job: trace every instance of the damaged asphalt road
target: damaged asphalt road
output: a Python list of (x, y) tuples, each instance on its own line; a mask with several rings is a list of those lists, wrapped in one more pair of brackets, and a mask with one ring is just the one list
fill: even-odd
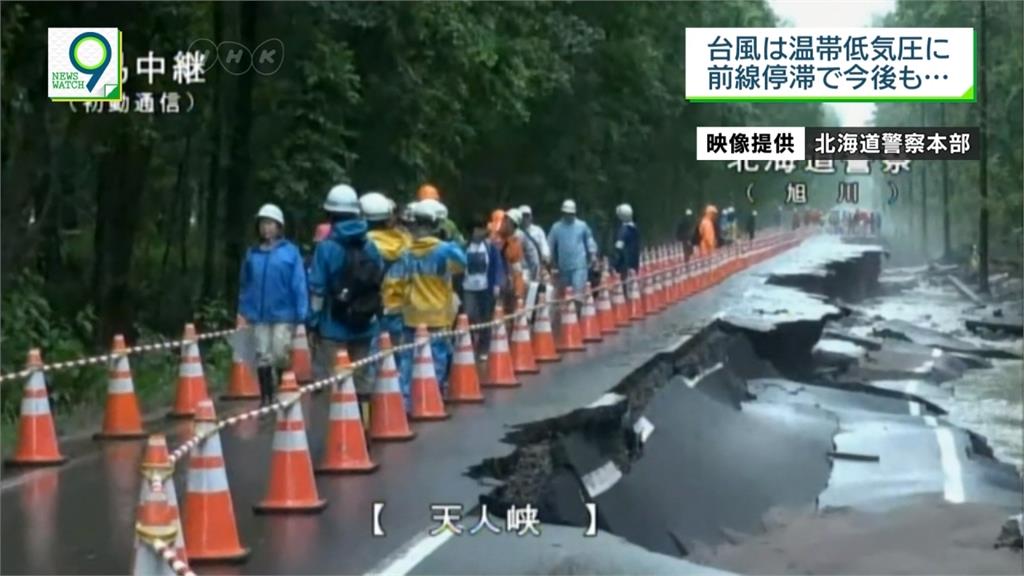
[[(892, 322), (873, 336), (849, 334), (840, 326), (829, 324), (829, 334), (856, 348), (831, 347), (844, 369), (835, 371), (836, 356), (825, 362), (815, 347), (827, 325), (849, 313), (831, 302), (836, 286), (844, 297), (864, 297), (876, 286), (881, 251), (867, 245), (832, 251), (837, 262), (816, 253), (814, 260), (792, 264), (796, 279), (774, 270), (767, 280), (776, 285), (748, 291), (741, 304), (720, 315), (720, 320), (690, 340), (644, 364), (596, 404), (561, 416), (522, 425), (505, 437), (518, 448), (508, 456), (486, 460), (469, 470), (472, 477), (496, 479), (500, 485), (480, 499), (498, 517), (510, 506), (536, 505), (545, 524), (585, 528), (590, 522), (586, 504), (596, 504), (596, 526), (647, 550), (728, 569), (763, 572), (756, 564), (721, 561), (715, 552), (785, 533), (786, 528), (769, 520), (780, 515), (811, 524), (824, 514), (868, 514), (871, 522), (856, 516), (856, 524), (889, 535), (884, 544), (860, 552), (860, 558), (894, 549), (890, 564), (880, 560), (835, 565), (831, 572), (851, 572), (841, 566), (869, 568), (868, 573), (971, 573), (970, 567), (950, 561), (947, 553), (928, 556), (927, 547), (958, 550), (957, 531), (932, 529), (928, 540), (899, 533), (923, 517), (936, 517), (935, 526), (955, 525), (970, 517), (974, 539), (990, 532), (992, 546), (1007, 516), (1020, 512), (1023, 484), (1016, 469), (995, 459), (984, 438), (947, 422), (943, 408), (915, 394), (872, 384), (887, 378), (914, 377), (937, 384), (985, 363), (977, 348)], [(981, 564), (985, 573), (1005, 573), (1008, 557), (1002, 556)], [(435, 556), (427, 566), (437, 573), (455, 569)], [(774, 571), (791, 572), (797, 564), (767, 564)], [(920, 500), (944, 503), (922, 512)], [(678, 564), (677, 573), (692, 573), (693, 565)], [(848, 283), (847, 274), (873, 276)], [(976, 558), (977, 545), (963, 558)], [(796, 290), (810, 282), (810, 294)], [(858, 346), (859, 339), (875, 346)]]

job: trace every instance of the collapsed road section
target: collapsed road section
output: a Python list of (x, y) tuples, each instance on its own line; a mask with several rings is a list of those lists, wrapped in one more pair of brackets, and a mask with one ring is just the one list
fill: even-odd
[[(649, 360), (594, 404), (565, 415), (520, 425), (505, 437), (518, 448), (508, 456), (485, 460), (469, 470), (469, 476), (497, 480), (500, 485), (480, 499), (494, 515), (503, 516), (510, 506), (535, 505), (544, 524), (587, 528), (595, 505), (597, 527), (651, 552), (688, 561), (674, 564), (641, 563), (651, 573), (689, 572), (701, 565), (742, 572), (877, 573), (1020, 573), (1020, 552), (993, 548), (1008, 517), (1021, 512), (1022, 481), (1016, 469), (995, 459), (984, 438), (949, 422), (942, 407), (908, 391), (873, 385), (883, 377), (921, 378), (927, 384), (984, 364), (984, 353), (956, 343), (930, 341), (904, 326), (884, 325), (883, 330), (903, 329), (898, 338), (849, 335), (849, 340), (831, 337), (851, 313), (846, 304), (877, 292), (883, 254), (879, 247), (839, 245), (834, 239), (816, 238), (812, 242), (836, 242), (835, 250), (808, 252), (829, 255), (772, 272), (765, 285), (747, 293), (741, 302), (700, 333)], [(558, 544), (579, 553), (569, 558), (574, 570), (609, 573), (591, 545)], [(441, 557), (423, 569), (446, 572), (454, 568)], [(860, 338), (876, 339), (877, 348), (866, 349), (852, 342)], [(836, 550), (834, 563), (818, 558), (830, 546)], [(818, 548), (806, 543), (811, 532)], [(620, 541), (607, 545), (622, 550)]]

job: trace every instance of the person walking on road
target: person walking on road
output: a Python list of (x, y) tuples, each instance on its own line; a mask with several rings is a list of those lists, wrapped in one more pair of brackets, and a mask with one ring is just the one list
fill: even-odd
[(552, 255), (552, 264), (556, 268), (560, 289), (564, 291), (564, 287), (572, 287), (577, 302), (583, 304), (583, 292), (587, 289), (588, 272), (590, 267), (596, 265), (598, 256), (597, 249), (590, 227), (583, 221), (577, 218), (577, 208), (574, 200), (566, 199), (561, 206), (562, 218), (553, 225), (549, 233), (548, 240)]
[(614, 268), (621, 278), (628, 278), (629, 272), (638, 272), (640, 261), (640, 237), (639, 232), (633, 220), (633, 210), (629, 204), (621, 204), (616, 209), (616, 215), (620, 221), (615, 243)]
[(503, 260), (506, 277), (502, 283), (501, 295), (499, 301), (506, 312), (514, 310), (517, 298), (524, 298), (526, 291), (526, 262), (527, 258), (522, 236), (517, 234), (517, 229), (514, 216), (498, 209), (491, 217), (494, 222), (496, 214), (500, 213), (500, 219), (496, 220), (497, 230), (492, 235), (492, 240), (498, 248)]
[(359, 198), (361, 211), (368, 224), (368, 237), (375, 245), (382, 258), (384, 265), (384, 274), (381, 286), (382, 312), (380, 319), (380, 329), (389, 333), (393, 345), (402, 344), (403, 326), (401, 310), (404, 299), (405, 286), (394, 268), (394, 264), (411, 243), (411, 238), (407, 232), (397, 226), (395, 203), (383, 194), (376, 192), (369, 192)]
[[(451, 328), (455, 318), (457, 305), (452, 280), (453, 274), (462, 274), (467, 264), (465, 252), (455, 242), (440, 240), (444, 206), (436, 200), (427, 199), (413, 204), (410, 211), (413, 221), (410, 230), (412, 234), (412, 244), (395, 265), (398, 269), (396, 273), (407, 286), (402, 310), (406, 342), (414, 341), (416, 327), (424, 324), (431, 333)], [(447, 338), (431, 338), (430, 344), (435, 370), (435, 375), (443, 393), (447, 390), (449, 361), (451, 354), (451, 344)], [(402, 351), (398, 356), (400, 367), (400, 383), (407, 410), (411, 409), (411, 390), (413, 354), (412, 349)]]
[[(551, 254), (546, 235), (542, 227), (534, 223), (532, 208), (528, 205), (523, 205), (518, 209), (522, 215), (522, 229), (530, 238), (538, 250), (542, 267), (548, 267), (551, 262)], [(534, 280), (538, 279), (535, 275)]]
[(717, 221), (718, 211), (716, 206), (708, 204), (705, 209), (705, 212), (698, 229), (700, 238), (700, 250), (702, 255), (707, 256), (711, 254), (719, 245)]
[(444, 241), (450, 241), (455, 243), (460, 247), (464, 247), (466, 243), (465, 239), (454, 222), (449, 217), (447, 208), (441, 201), (440, 191), (432, 184), (426, 183), (421, 185), (417, 192), (417, 201), (430, 200), (437, 201), (439, 206), (441, 206), (441, 219), (438, 234), (438, 238)]
[(757, 226), (756, 221), (758, 213), (756, 209), (752, 210), (747, 220), (746, 230), (749, 241), (754, 241)]
[[(361, 360), (373, 352), (379, 330), (379, 321), (382, 309), (381, 286), (384, 274), (384, 262), (374, 242), (369, 241), (367, 221), (361, 217), (360, 205), (356, 192), (350, 185), (338, 184), (329, 191), (324, 207), (331, 221), (331, 232), (327, 239), (317, 244), (308, 281), (313, 295), (311, 306), (317, 321), (318, 341), (316, 362), (325, 373), (332, 374), (336, 352), (344, 345), (353, 361)], [(369, 397), (373, 388), (373, 372), (367, 366), (355, 369), (354, 378), (357, 395), (361, 405), (364, 424), (368, 422)]]
[[(485, 322), (491, 319), (494, 311), (495, 303), (501, 292), (500, 278), (505, 274), (503, 259), (498, 249), (489, 237), (486, 220), (482, 215), (471, 223), (472, 235), (466, 250), (467, 263), (462, 285), (464, 297), (464, 308), (470, 323), (475, 324)], [(480, 330), (473, 333), (476, 355), (481, 361), (486, 359), (490, 342), (490, 330)]]
[(523, 271), (524, 285), (539, 278), (541, 263), (541, 256), (540, 249), (523, 227), (524, 218), (519, 208), (512, 208), (505, 212), (511, 222), (514, 229), (514, 235), (518, 240), (522, 247), (524, 258), (524, 269)]
[(259, 242), (248, 250), (242, 264), (238, 302), (239, 313), (253, 328), (256, 352), (257, 372), (261, 396), (260, 407), (274, 402), (274, 392), (281, 373), (289, 364), (295, 326), (306, 321), (309, 311), (307, 279), (303, 258), (297, 246), (283, 237), (284, 217), (280, 208), (271, 203), (260, 207), (256, 217)]
[(683, 216), (681, 217), (676, 229), (676, 240), (683, 244), (684, 258), (689, 259), (692, 254), (694, 246), (693, 239), (694, 233), (696, 228), (692, 209), (686, 208)]

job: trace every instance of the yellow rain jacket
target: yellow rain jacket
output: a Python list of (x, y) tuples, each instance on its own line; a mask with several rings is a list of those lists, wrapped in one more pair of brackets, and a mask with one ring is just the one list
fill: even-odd
[(381, 288), (384, 313), (389, 314), (399, 313), (404, 303), (405, 292), (406, 288), (404, 279), (398, 275), (401, 271), (393, 265), (401, 258), (403, 252), (412, 244), (411, 236), (403, 230), (397, 229), (379, 229), (369, 231), (368, 236), (375, 244), (384, 262), (386, 273)]
[(455, 317), (452, 275), (460, 272), (466, 267), (466, 254), (456, 243), (442, 241), (435, 237), (426, 237), (413, 240), (409, 249), (405, 251), (401, 259), (392, 267), (405, 285), (405, 295), (402, 311), (404, 323), (407, 327), (416, 327), (422, 323), (429, 328), (448, 328), (452, 326)]

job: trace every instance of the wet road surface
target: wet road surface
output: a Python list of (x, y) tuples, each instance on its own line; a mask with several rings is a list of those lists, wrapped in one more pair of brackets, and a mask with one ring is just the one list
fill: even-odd
[[(369, 570), (431, 525), (430, 503), (462, 503), (468, 511), (490, 487), (464, 475), (466, 469), (484, 459), (509, 453), (512, 448), (500, 441), (510, 425), (556, 416), (592, 402), (665, 346), (705, 326), (717, 311), (763, 280), (764, 272), (782, 261), (800, 257), (802, 246), (732, 276), (719, 285), (588, 348), (586, 352), (568, 355), (536, 376), (524, 376), (521, 389), (487, 391), (486, 405), (449, 407), (454, 416), (449, 421), (416, 425), (418, 437), (411, 443), (374, 445), (372, 455), (381, 468), (369, 476), (317, 477), (320, 495), (330, 501), (327, 510), (317, 516), (255, 517), (250, 506), (263, 496), (268, 473), (272, 432), (270, 422), (249, 421), (220, 433), (242, 542), (252, 548), (252, 556), (244, 566), (201, 567), (202, 573), (357, 573)], [(2, 494), (2, 540), (0, 571), (7, 573), (71, 573), (94, 574), (126, 573), (131, 565), (134, 510), (139, 488), (140, 443), (104, 444), (94, 453), (59, 468), (29, 472), (4, 483)], [(305, 400), (310, 446), (314, 459), (320, 458), (329, 396), (322, 394)], [(372, 507), (375, 501), (385, 502), (382, 522), (388, 536), (376, 539), (371, 532)], [(184, 496), (184, 461), (175, 476), (179, 497)], [(178, 445), (184, 425), (168, 439), (171, 447)]]

